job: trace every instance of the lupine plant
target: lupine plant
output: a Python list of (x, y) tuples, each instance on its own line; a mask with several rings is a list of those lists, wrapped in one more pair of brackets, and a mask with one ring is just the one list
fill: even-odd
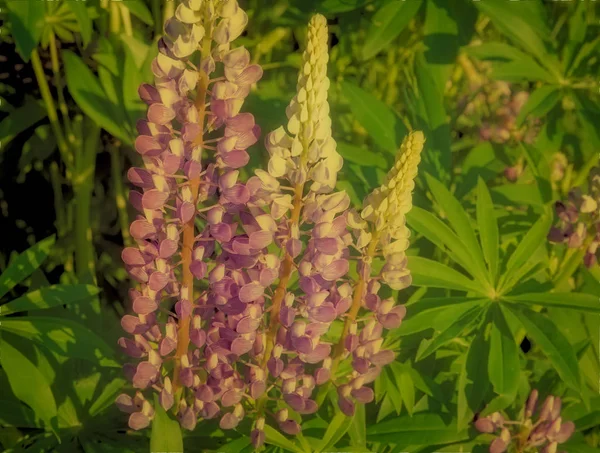
[[(240, 180), (240, 169), (249, 162), (246, 148), (258, 141), (260, 130), (251, 114), (241, 111), (244, 98), (263, 73), (244, 47), (233, 47), (230, 43), (241, 34), (248, 19), (236, 0), (218, 1), (187, 0), (180, 4), (166, 26), (153, 67), (156, 84), (140, 86), (140, 97), (149, 105), (147, 119), (139, 121), (136, 149), (144, 158), (145, 168), (131, 168), (128, 173), (131, 183), (143, 190), (130, 192), (130, 200), (140, 213), (129, 229), (138, 246), (125, 248), (122, 255), (129, 273), (140, 285), (130, 293), (134, 315), (124, 315), (121, 326), (134, 338), (120, 338), (119, 344), (128, 355), (142, 361), (126, 365), (125, 372), (139, 391), (133, 396), (123, 394), (116, 400), (121, 410), (130, 413), (129, 426), (135, 430), (148, 427), (156, 409), (142, 391), (153, 388), (164, 411), (174, 408), (181, 426), (193, 431), (199, 419), (219, 418), (221, 429), (235, 429), (247, 414), (253, 417), (252, 443), (258, 448), (265, 443), (265, 421), (269, 413), (282, 431), (293, 436), (301, 431), (296, 417), (317, 412), (316, 389), (332, 382), (337, 388), (339, 409), (348, 416), (354, 416), (355, 404), (372, 402), (375, 392), (369, 386), (396, 354), (383, 346), (382, 330), (398, 328), (407, 310), (392, 299), (378, 296), (382, 284), (398, 291), (411, 285), (405, 252), (409, 245), (405, 216), (412, 206), (411, 197), (424, 140), (422, 132), (411, 133), (404, 141), (383, 185), (366, 198), (361, 211), (351, 210), (348, 194), (335, 189), (337, 174), (344, 164), (332, 136), (328, 94), (328, 36), (326, 18), (316, 14), (310, 21), (295, 95), (286, 110), (287, 123), (264, 137), (269, 157), (267, 170), (258, 169), (246, 182)], [(340, 336), (333, 342), (324, 338), (336, 318), (344, 320)], [(385, 265), (377, 272), (372, 271), (373, 258), (382, 255)], [(351, 371), (338, 374), (338, 367), (343, 360), (351, 361)], [(349, 277), (350, 260), (356, 261), (356, 282)], [(198, 64), (194, 67), (193, 56), (199, 49)]]

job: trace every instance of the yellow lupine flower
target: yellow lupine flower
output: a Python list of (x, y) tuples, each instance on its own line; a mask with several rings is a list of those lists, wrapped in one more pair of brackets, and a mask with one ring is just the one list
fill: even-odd
[(303, 183), (309, 179), (313, 181), (310, 189), (314, 192), (327, 193), (334, 189), (337, 179), (337, 172), (342, 169), (343, 159), (336, 150), (336, 143), (331, 134), (331, 124), (327, 94), (330, 84), (327, 74), (328, 52), (328, 31), (325, 16), (318, 14), (311, 18), (308, 28), (307, 46), (303, 54), (301, 69), (298, 77), (297, 92), (285, 111), (288, 118), (287, 131), (281, 127), (267, 136), (266, 145), (271, 157), (268, 168), (271, 175), (275, 177), (285, 176), (294, 184)]
[(371, 232), (381, 247), (386, 263), (382, 271), (383, 280), (394, 289), (402, 289), (410, 284), (410, 273), (406, 267), (406, 258), (404, 253), (408, 247), (410, 232), (406, 226), (406, 215), (412, 207), (412, 193), (422, 150), (425, 142), (424, 134), (419, 130), (411, 133), (405, 138), (397, 155), (395, 163), (389, 172), (383, 185), (375, 190), (364, 199), (361, 218), (373, 225)]

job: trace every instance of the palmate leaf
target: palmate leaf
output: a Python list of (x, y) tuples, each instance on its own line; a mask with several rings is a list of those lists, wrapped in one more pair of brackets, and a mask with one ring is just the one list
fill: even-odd
[(316, 447), (318, 451), (331, 451), (335, 445), (346, 433), (352, 425), (352, 419), (348, 419), (348, 417), (339, 410), (328, 422), (328, 426), (320, 442)]
[(466, 270), (472, 275), (477, 272), (477, 264), (472, 255), (464, 244), (452, 230), (443, 221), (433, 214), (414, 205), (407, 215), (407, 221), (410, 227), (430, 241), (435, 245), (442, 250), (447, 249), (452, 253), (448, 253), (449, 257)]
[(121, 366), (114, 360), (114, 350), (104, 342), (102, 338), (79, 323), (70, 319), (36, 316), (9, 318), (2, 321), (3, 329), (33, 341), (59, 355), (80, 358), (95, 363), (110, 367), (117, 367)]
[(58, 429), (57, 420), (57, 407), (55, 399), (49, 384), (36, 365), (31, 362), (15, 345), (19, 343), (19, 339), (10, 334), (3, 333), (2, 342), (2, 354), (1, 359), (2, 367), (7, 376), (13, 392), (20, 400), (24, 402), (33, 409), (37, 417), (41, 418), (50, 429), (54, 431)]
[(429, 329), (440, 330), (444, 329), (452, 322), (457, 319), (467, 311), (474, 307), (483, 305), (487, 300), (479, 298), (453, 297), (447, 297), (445, 298), (439, 298), (423, 299), (408, 307), (407, 315), (398, 329), (393, 330), (387, 335), (387, 339), (393, 340), (403, 336), (414, 334)]
[(507, 296), (503, 298), (510, 302), (514, 302), (527, 305), (540, 305), (549, 308), (563, 308), (598, 314), (600, 313), (600, 301), (596, 295), (583, 293), (533, 293), (529, 294), (522, 294), (511, 296)]
[(457, 235), (472, 255), (475, 265), (473, 276), (478, 279), (481, 285), (489, 284), (483, 257), (475, 232), (472, 226), (472, 222), (468, 215), (459, 202), (441, 182), (426, 174), (427, 183), (436, 200), (437, 204), (443, 209), (448, 221)]
[(538, 248), (545, 245), (545, 239), (550, 227), (552, 219), (550, 215), (544, 214), (538, 220), (525, 235), (519, 243), (517, 247), (508, 260), (505, 267), (505, 272), (502, 276), (499, 283), (500, 293), (504, 294), (514, 287), (517, 281), (516, 276), (518, 276), (523, 267), (529, 263), (530, 267), (532, 265), (531, 260)]
[(402, 139), (406, 134), (406, 129), (394, 112), (384, 103), (372, 95), (355, 84), (350, 82), (344, 81), (341, 85), (343, 95), (347, 100), (354, 116), (358, 121), (367, 131), (373, 142), (389, 153), (395, 154), (396, 151)]
[(498, 396), (487, 405), (485, 410), (482, 414), (484, 415), (501, 410), (509, 406), (514, 400), (517, 394), (520, 374), (519, 349), (504, 316), (500, 306), (496, 303), (491, 306), (490, 343), (488, 365), (488, 378), (495, 392)]
[(485, 310), (482, 306), (476, 305), (468, 310), (435, 337), (429, 341), (424, 341), (417, 354), (416, 360), (421, 360), (434, 352), (442, 346), (459, 336), (468, 334)]
[(475, 6), (482, 12), (487, 15), (495, 26), (507, 37), (537, 58), (543, 64), (558, 78), (558, 60), (548, 52), (545, 40), (551, 34), (544, 13), (544, 8), (540, 0), (525, 2), (514, 2), (510, 8), (506, 8), (506, 3), (502, 0), (489, 0), (484, 2), (475, 2)]
[(574, 349), (555, 324), (544, 315), (528, 309), (524, 309), (512, 304), (507, 304), (506, 306), (514, 317), (525, 329), (528, 337), (533, 341), (534, 345), (538, 345), (551, 362), (565, 384), (577, 391), (580, 391), (581, 385), (581, 376), (579, 371), (578, 362)]
[(410, 269), (413, 280), (412, 284), (416, 286), (422, 286), (452, 289), (462, 291), (473, 291), (485, 295), (485, 290), (476, 282), (469, 279), (463, 274), (447, 266), (436, 261), (421, 257), (415, 256), (408, 256), (408, 268)]
[(350, 439), (350, 445), (356, 447), (365, 448), (367, 439), (366, 428), (366, 414), (365, 405), (359, 403), (356, 407), (354, 416), (350, 427), (348, 431)]
[(425, 412), (421, 412), (410, 416), (403, 416), (390, 419), (380, 423), (370, 425), (367, 429), (367, 436), (369, 441), (401, 445), (425, 445), (429, 446), (448, 443), (457, 442), (468, 438), (466, 430), (458, 431), (455, 423), (447, 423), (440, 414)]
[(493, 205), (490, 194), (485, 183), (481, 177), (478, 179), (476, 211), (479, 233), (483, 254), (488, 265), (489, 273), (493, 284), (495, 283), (498, 271), (499, 253), (499, 238), (498, 225), (494, 213)]
[(505, 43), (495, 42), (487, 42), (477, 46), (470, 46), (465, 49), (467, 53), (479, 59), (489, 61), (492, 63), (494, 77), (501, 80), (514, 81), (530, 80), (533, 81), (543, 81), (551, 84), (556, 83), (556, 77), (551, 74), (536, 62), (535, 59), (515, 47)]
[(38, 268), (47, 257), (55, 242), (55, 236), (51, 236), (35, 244), (14, 259), (0, 276), (0, 298), (30, 275), (34, 270)]
[(545, 85), (533, 91), (520, 111), (516, 121), (516, 126), (520, 127), (524, 124), (525, 120), (528, 116), (539, 118), (544, 116), (557, 104), (561, 97), (560, 87), (556, 85)]
[(457, 407), (457, 423), (459, 430), (467, 427), (472, 420), (474, 413), (480, 411), (483, 407), (485, 398), (491, 385), (489, 379), (488, 370), (490, 343), (485, 337), (485, 333), (484, 329), (480, 329), (472, 340), (466, 353), (463, 365), (457, 383), (457, 392), (458, 396)]
[(266, 424), (264, 428), (266, 443), (282, 448), (285, 451), (289, 451), (299, 453), (303, 453), (303, 450), (300, 448), (293, 442), (287, 438), (282, 434), (272, 427), (270, 425)]
[(97, 287), (90, 285), (79, 284), (75, 285), (55, 285), (38, 289), (30, 292), (0, 307), (0, 317), (19, 312), (33, 310), (50, 308), (55, 306), (66, 305), (84, 301), (98, 294), (99, 290)]
[(416, 0), (408, 2), (389, 2), (383, 5), (373, 16), (365, 40), (362, 50), (361, 56), (363, 60), (370, 59), (383, 49), (394, 39), (401, 33), (421, 7), (422, 0)]

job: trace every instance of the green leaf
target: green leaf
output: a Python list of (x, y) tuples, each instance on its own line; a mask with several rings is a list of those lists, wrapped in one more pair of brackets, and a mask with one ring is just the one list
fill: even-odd
[(349, 420), (347, 416), (339, 410), (328, 422), (328, 426), (316, 451), (330, 451), (335, 445), (345, 434), (352, 425), (352, 420)]
[(16, 258), (12, 260), (4, 272), (0, 276), (0, 298), (30, 275), (37, 269), (50, 253), (55, 241), (55, 236), (53, 235), (37, 243), (22, 253)]
[(526, 330), (528, 338), (544, 352), (566, 385), (578, 391), (580, 390), (581, 381), (581, 377), (579, 372), (578, 361), (573, 348), (555, 324), (545, 316), (536, 312), (526, 309), (520, 309), (513, 305), (506, 305)]
[(468, 333), (471, 329), (473, 325), (479, 318), (485, 309), (477, 305), (468, 310), (460, 316), (457, 320), (453, 322), (445, 329), (431, 340), (423, 342), (417, 353), (416, 360), (420, 361), (428, 356), (447, 343), (464, 333)]
[(408, 267), (411, 273), (413, 280), (412, 284), (415, 286), (424, 286), (451, 289), (463, 291), (473, 291), (485, 295), (485, 292), (478, 283), (469, 279), (465, 276), (457, 271), (445, 265), (433, 260), (416, 256), (408, 256)]
[(385, 158), (380, 153), (371, 151), (367, 148), (341, 142), (337, 142), (337, 151), (341, 154), (345, 161), (351, 162), (363, 166), (374, 166), (387, 171), (389, 166)]
[(413, 380), (409, 371), (404, 368), (397, 378), (397, 385), (401, 395), (404, 405), (406, 408), (408, 413), (412, 416), (413, 414), (415, 402), (415, 386)]
[(516, 121), (516, 127), (522, 126), (526, 118), (530, 116), (537, 118), (544, 117), (558, 102), (561, 98), (560, 88), (555, 85), (545, 85), (538, 88), (530, 94), (525, 104), (520, 111)]
[(423, 160), (420, 170), (434, 174), (439, 180), (449, 180), (452, 160), (451, 149), (451, 140), (449, 119), (444, 106), (444, 94), (442, 88), (438, 85), (440, 76), (436, 78), (423, 53), (419, 53), (416, 58), (415, 71), (417, 82), (414, 95), (413, 106), (415, 117), (415, 126), (425, 132), (427, 150), (422, 155)]
[(11, 111), (9, 115), (4, 118), (0, 123), (0, 143), (2, 143), (2, 150), (6, 149), (9, 142), (13, 140), (16, 136), (47, 116), (46, 112), (35, 98), (25, 95), (25, 102), (22, 106)]
[(457, 422), (459, 430), (465, 428), (471, 423), (474, 413), (478, 412), (482, 409), (486, 395), (490, 386), (488, 374), (488, 363), (490, 343), (485, 337), (485, 333), (484, 329), (480, 329), (476, 334), (469, 346), (457, 383), (458, 402), (457, 403)]
[(563, 308), (582, 311), (592, 313), (600, 313), (600, 302), (597, 295), (582, 293), (532, 293), (528, 294), (522, 294), (505, 297), (508, 301), (532, 305), (539, 305), (550, 308)]
[(414, 205), (406, 217), (409, 226), (425, 237), (440, 249), (446, 251), (449, 257), (473, 275), (477, 273), (477, 265), (472, 255), (465, 245), (451, 229), (441, 220), (433, 214)]
[(152, 427), (150, 441), (150, 451), (157, 452), (183, 452), (183, 440), (180, 426), (178, 421), (169, 416), (169, 415), (159, 403), (158, 395), (154, 394), (154, 403), (155, 415), (152, 421)]
[(316, 11), (324, 13), (337, 13), (353, 11), (372, 1), (373, 0), (301, 0), (300, 2), (295, 2), (300, 9), (306, 12), (310, 12), (312, 13)]
[(6, 2), (9, 12), (9, 17), (11, 25), (11, 34), (15, 42), (17, 50), (25, 62), (29, 61), (31, 53), (37, 46), (41, 37), (44, 25), (46, 7), (45, 2), (41, 1), (13, 2)]
[(415, 0), (407, 2), (399, 2), (395, 1), (389, 2), (382, 6), (373, 16), (366, 36), (361, 55), (363, 60), (370, 59), (387, 46), (393, 40), (399, 35), (418, 11), (422, 2), (421, 0)]
[(400, 439), (403, 445), (425, 445), (430, 446), (447, 443), (456, 442), (468, 438), (466, 431), (458, 431), (455, 423), (447, 424), (440, 414), (433, 413), (421, 412), (410, 416), (403, 416), (390, 419), (380, 423), (370, 425), (367, 429), (368, 440), (371, 442), (392, 443), (396, 444)]
[(487, 42), (477, 46), (470, 46), (465, 49), (467, 53), (479, 59), (493, 62), (492, 63), (494, 78), (501, 80), (516, 81), (526, 80), (537, 81), (544, 81), (548, 83), (556, 83), (556, 77), (551, 74), (536, 62), (531, 56), (508, 44), (497, 42)]
[(428, 174), (426, 174), (427, 183), (436, 200), (437, 204), (442, 208), (450, 224), (457, 235), (471, 253), (476, 264), (474, 275), (484, 286), (487, 281), (486, 269), (481, 249), (473, 228), (471, 219), (458, 201), (443, 184)]
[(147, 25), (152, 26), (154, 25), (154, 21), (152, 15), (150, 11), (143, 1), (139, 0), (128, 0), (121, 3), (124, 6), (129, 9), (129, 11)]
[[(437, 88), (436, 92), (443, 96), (447, 80), (450, 78), (459, 50), (459, 28), (465, 28), (461, 31), (469, 31), (469, 20), (475, 21), (477, 12), (474, 8), (470, 8), (461, 0), (429, 0), (426, 4), (425, 20), (423, 30), (423, 43), (427, 49), (424, 54), (427, 68)], [(468, 14), (473, 10), (476, 14)]]
[(55, 285), (32, 291), (0, 307), (0, 316), (4, 316), (18, 312), (48, 308), (59, 305), (65, 305), (80, 302), (89, 298), (99, 293), (99, 289), (91, 285), (76, 284), (78, 285)]
[(93, 26), (92, 21), (88, 13), (86, 2), (76, 1), (65, 2), (71, 10), (75, 15), (77, 19), (79, 25), (80, 31), (83, 41), (84, 47), (87, 47), (92, 37), (92, 28)]
[(476, 212), (479, 235), (484, 256), (488, 266), (493, 285), (498, 272), (499, 252), (499, 234), (497, 221), (494, 212), (493, 203), (490, 194), (486, 185), (482, 178), (478, 178), (478, 182)]
[(16, 396), (34, 410), (35, 414), (39, 417), (53, 430), (57, 428), (57, 408), (53, 393), (48, 382), (35, 365), (13, 345), (17, 339), (13, 339), (13, 336), (4, 334), (2, 340), (2, 351), (1, 360), (2, 366), (8, 378), (12, 390)]
[(513, 286), (512, 277), (518, 273), (521, 268), (528, 264), (536, 251), (541, 246), (545, 246), (546, 242), (546, 237), (548, 233), (552, 220), (550, 216), (546, 214), (541, 216), (538, 220), (525, 235), (509, 259), (506, 265), (506, 271), (500, 281), (500, 292), (504, 293)]
[(502, 405), (500, 407), (496, 406), (493, 411), (497, 411), (503, 409), (513, 402), (516, 396), (519, 384), (520, 370), (519, 354), (518, 347), (504, 316), (502, 311), (497, 303), (492, 305), (491, 310), (492, 320), (490, 334), (490, 345), (488, 365), (489, 380), (493, 387), (495, 392), (502, 397)]
[(121, 366), (114, 360), (114, 350), (106, 344), (101, 337), (78, 322), (65, 318), (28, 316), (20, 318), (9, 318), (2, 321), (3, 329), (36, 342), (59, 355), (79, 358), (110, 367), (117, 367)]
[(64, 51), (63, 54), (68, 89), (78, 105), (84, 112), (87, 115), (108, 132), (128, 143), (132, 143), (133, 140), (125, 128), (115, 120), (121, 117), (120, 107), (112, 103), (94, 75), (81, 59), (75, 53), (68, 51)]
[(366, 91), (351, 82), (344, 81), (341, 84), (342, 93), (349, 103), (352, 113), (358, 121), (367, 131), (374, 142), (386, 151), (395, 154), (403, 136), (406, 135), (406, 131), (393, 111), (385, 104)]
[(299, 453), (303, 453), (302, 449), (301, 449), (293, 442), (288, 439), (279, 432), (273, 428), (269, 425), (265, 425), (264, 429), (266, 442), (268, 444), (274, 445), (288, 451), (291, 451)]
[(365, 405), (361, 404), (356, 405), (355, 413), (350, 426), (348, 432), (350, 439), (350, 445), (364, 448), (366, 445), (367, 436), (366, 431), (366, 414)]
[(510, 8), (506, 8), (506, 2), (502, 0), (487, 0), (489, 1), (476, 2), (475, 6), (488, 16), (492, 23), (505, 35), (510, 39), (535, 56), (543, 64), (556, 63), (556, 59), (551, 58), (546, 48), (544, 38), (550, 36), (550, 31), (544, 16), (544, 8), (540, 1), (534, 0), (527, 2), (515, 2), (511, 3)]

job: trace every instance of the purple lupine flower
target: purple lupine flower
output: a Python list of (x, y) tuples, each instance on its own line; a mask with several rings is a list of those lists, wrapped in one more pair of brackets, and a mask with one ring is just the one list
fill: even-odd
[[(489, 449), (490, 453), (502, 453), (508, 450), (514, 437), (519, 438), (520, 446), (524, 451), (532, 448), (543, 447), (540, 451), (556, 453), (558, 445), (567, 441), (576, 429), (572, 421), (563, 422), (560, 415), (562, 404), (561, 398), (550, 395), (545, 399), (534, 420), (539, 394), (535, 388), (529, 395), (523, 411), (523, 418), (519, 421), (511, 421), (505, 424), (505, 418), (498, 411), (485, 417), (477, 417), (474, 424), (475, 428), (482, 433), (496, 433), (499, 429), (501, 434), (492, 441)], [(528, 436), (523, 440), (523, 432)], [(516, 429), (512, 433), (510, 429)]]
[(570, 248), (581, 248), (584, 252), (583, 262), (588, 269), (596, 264), (600, 255), (600, 167), (595, 167), (590, 171), (588, 179), (588, 193), (583, 193), (580, 188), (575, 188), (570, 191), (566, 201), (556, 201), (555, 206), (555, 212), (558, 218), (558, 223), (551, 227), (547, 237), (550, 242), (561, 244), (565, 244)]

